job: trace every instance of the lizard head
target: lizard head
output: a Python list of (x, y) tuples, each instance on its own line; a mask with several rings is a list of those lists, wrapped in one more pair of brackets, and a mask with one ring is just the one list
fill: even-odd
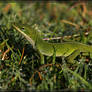
[(33, 27), (29, 26), (31, 25), (21, 24), (13, 24), (13, 27), (23, 35), (29, 40), (29, 38), (33, 40), (35, 43), (37, 39), (41, 37), (41, 35), (39, 31)]

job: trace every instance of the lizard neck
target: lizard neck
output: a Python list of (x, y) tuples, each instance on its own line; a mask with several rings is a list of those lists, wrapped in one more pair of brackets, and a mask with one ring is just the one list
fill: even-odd
[(35, 44), (35, 45), (40, 44), (44, 44), (44, 42), (46, 41), (42, 40), (41, 36), (37, 34), (36, 36), (35, 34), (35, 40), (34, 38)]

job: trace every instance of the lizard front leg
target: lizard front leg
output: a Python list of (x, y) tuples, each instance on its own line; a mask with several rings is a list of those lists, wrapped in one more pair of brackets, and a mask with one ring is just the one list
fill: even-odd
[(45, 64), (44, 63), (44, 55), (40, 53), (39, 52), (40, 56), (41, 60), (40, 58), (41, 61), (41, 65)]
[(53, 51), (54, 49), (53, 54), (53, 64), (55, 64), (56, 54), (56, 49), (53, 45)]
[(68, 63), (74, 64), (74, 60), (80, 53), (80, 51), (79, 50), (75, 50), (72, 54), (67, 57), (66, 58)]

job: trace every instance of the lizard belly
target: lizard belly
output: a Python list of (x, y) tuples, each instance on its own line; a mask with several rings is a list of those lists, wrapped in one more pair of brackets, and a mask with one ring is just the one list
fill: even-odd
[(38, 51), (42, 54), (48, 56), (52, 56), (53, 55), (53, 51), (54, 51), (52, 46), (48, 46), (46, 47), (43, 45), (41, 45), (37, 47)]
[(64, 51), (59, 50), (59, 52), (57, 49), (56, 55), (57, 57), (61, 56), (65, 56), (66, 57), (72, 54), (76, 49), (68, 49), (66, 50), (62, 50)]
[[(72, 54), (76, 49), (57, 49), (55, 55), (56, 53), (56, 57), (65, 56), (66, 57)], [(44, 55), (49, 56), (53, 56), (54, 52), (54, 50), (52, 49), (48, 50), (50, 49), (47, 50), (45, 49), (41, 49), (39, 50), (41, 54), (42, 53)]]
[(37, 44), (37, 48), (41, 54), (48, 56), (53, 56), (55, 52), (56, 56), (56, 57), (65, 56), (66, 57), (70, 55), (76, 50), (78, 49), (76, 48), (71, 46), (71, 44), (51, 44), (45, 43), (43, 44), (39, 43), (41, 44)]

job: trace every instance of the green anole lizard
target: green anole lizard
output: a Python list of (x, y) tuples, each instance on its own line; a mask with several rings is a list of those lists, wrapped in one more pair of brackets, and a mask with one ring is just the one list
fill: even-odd
[[(25, 25), (20, 27), (18, 24), (18, 26), (14, 25), (12, 26), (18, 31), (32, 44), (33, 48), (37, 49), (41, 56), (42, 60), (42, 62), (40, 63), (44, 64), (44, 60), (43, 55), (49, 56), (53, 56), (53, 55), (55, 51), (55, 56), (58, 57), (62, 56), (66, 57), (68, 63), (73, 63), (73, 61), (80, 53), (81, 52), (88, 52), (92, 53), (92, 46), (84, 44), (77, 42), (70, 42), (56, 43), (50, 43), (43, 40), (42, 41), (41, 35), (39, 31), (35, 29), (30, 27), (31, 26)], [(23, 32), (21, 29), (22, 27), (24, 30)]]

